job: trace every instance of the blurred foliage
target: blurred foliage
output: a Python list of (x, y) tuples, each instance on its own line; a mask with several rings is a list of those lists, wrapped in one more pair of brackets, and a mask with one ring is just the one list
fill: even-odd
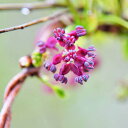
[[(86, 38), (91, 39), (93, 39), (94, 42), (98, 42), (97, 39), (99, 40), (103, 40), (104, 36), (104, 35), (101, 31), (108, 33), (108, 32), (113, 34), (113, 33), (121, 37), (122, 39), (122, 43), (123, 51), (125, 58), (128, 58), (128, 38), (127, 40), (128, 32), (128, 1), (126, 0), (85, 0), (77, 1), (79, 0), (74, 0), (72, 4), (68, 4), (69, 8), (72, 8), (72, 9), (70, 9), (74, 17), (75, 24), (68, 26), (66, 30), (69, 31), (74, 29), (74, 26), (79, 24), (84, 26), (87, 30), (87, 34)], [(74, 11), (73, 11), (73, 5), (78, 8), (80, 7), (84, 8), (79, 12), (79, 14)], [(66, 2), (68, 1), (72, 2), (69, 0), (65, 1)], [(79, 18), (80, 20), (77, 19)], [(101, 41), (104, 42), (106, 41)]]
[(117, 94), (117, 98), (122, 101), (124, 101), (128, 99), (128, 76), (125, 76), (120, 82), (120, 86), (118, 87)]
[(128, 59), (128, 35), (123, 35), (123, 38), (122, 42), (124, 55), (125, 58)]
[(128, 96), (128, 87), (120, 87), (118, 92), (117, 96), (119, 100), (127, 100)]
[[(123, 52), (125, 57), (128, 58), (128, 40), (127, 36), (128, 31), (126, 25), (127, 27), (128, 13), (128, 0), (88, 0), (88, 4), (85, 0), (72, 0), (74, 6), (88, 6), (89, 9), (84, 9), (84, 11), (79, 12), (79, 16), (85, 20), (81, 20), (81, 24), (87, 27), (87, 32), (89, 31), (85, 38), (81, 38), (81, 41), (76, 42), (83, 46), (85, 42), (90, 43), (96, 44), (97, 50), (101, 55), (102, 65), (98, 71), (93, 73), (92, 77), (86, 85), (79, 88), (70, 92), (72, 96), (65, 102), (61, 101), (57, 102), (59, 98), (53, 97), (46, 95), (39, 90), (38, 86), (33, 86), (40, 84), (35, 79), (27, 81), (27, 82), (14, 105), (13, 114), (13, 127), (17, 128), (24, 127), (28, 127), (35, 128), (33, 127), (58, 128), (76, 128), (80, 127), (83, 128), (87, 127), (94, 128), (126, 128), (128, 125), (127, 117), (128, 119), (128, 111), (127, 113), (128, 104), (123, 105), (119, 103), (115, 102), (115, 97), (113, 96), (114, 90), (116, 87), (118, 79), (124, 76), (128, 71), (127, 66), (127, 62), (123, 60), (120, 49), (120, 45), (122, 45)], [(2, 63), (1, 64), (1, 94), (0, 92), (1, 98), (8, 80), (16, 73), (20, 70), (17, 65), (17, 61), (20, 56), (30, 53), (32, 50), (32, 41), (34, 40), (35, 32), (42, 27), (42, 24), (35, 26), (31, 27), (22, 31), (11, 32), (6, 34), (1, 34), (1, 45), (0, 50)], [(47, 12), (51, 10), (49, 8), (48, 10), (34, 11), (28, 16), (24, 16), (18, 12), (13, 11), (7, 12), (1, 12), (1, 23), (5, 27), (23, 23), (24, 22), (33, 20), (33, 19), (41, 16), (50, 15)], [(98, 29), (99, 24), (100, 25), (108, 24), (108, 20), (110, 25), (119, 25), (119, 30), (115, 32), (111, 31), (102, 31)], [(119, 97), (127, 99), (128, 95), (126, 88), (122, 87), (122, 83), (118, 93)], [(57, 87), (55, 94), (61, 97), (65, 97), (66, 93), (60, 89), (55, 84), (55, 88)], [(34, 2), (37, 0), (17, 1), (7, 0), (2, 3), (11, 2)], [(74, 25), (69, 25), (66, 30), (73, 30)], [(65, 0), (57, 0), (60, 2), (65, 2)], [(110, 19), (113, 15), (115, 19)], [(102, 23), (101, 21), (100, 17), (102, 17)], [(109, 19), (105, 18), (109, 16)], [(46, 84), (44, 81), (42, 83)], [(2, 97), (1, 102), (2, 104)]]
[[(108, 42), (105, 40), (108, 40), (108, 37), (112, 37), (114, 35), (118, 36), (121, 41), (122, 49), (123, 54), (125, 59), (128, 59), (128, 0), (82, 0), (80, 1), (74, 1), (74, 3), (77, 8), (82, 7), (82, 9), (83, 10), (79, 11), (79, 19), (81, 20), (77, 20), (78, 16), (76, 18), (76, 12), (72, 11), (74, 18), (74, 22), (75, 21), (73, 25), (67, 26), (66, 31), (69, 31), (74, 29), (74, 26), (79, 24), (83, 26), (87, 29), (87, 36), (82, 38), (76, 43), (83, 47), (85, 44), (81, 42), (85, 42), (86, 40), (86, 45), (88, 45), (88, 43), (93, 43), (97, 45), (99, 45), (105, 42)], [(128, 97), (128, 86), (122, 86), (119, 88), (118, 95), (118, 99), (127, 99)], [(70, 6), (69, 3), (68, 6)], [(115, 44), (116, 46), (116, 41)]]

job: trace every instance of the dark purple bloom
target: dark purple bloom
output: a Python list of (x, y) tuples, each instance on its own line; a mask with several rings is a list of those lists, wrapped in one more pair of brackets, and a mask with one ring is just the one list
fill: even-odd
[(77, 39), (81, 36), (84, 36), (86, 34), (86, 30), (82, 27), (84, 26), (78, 26), (77, 25), (76, 30), (74, 30), (69, 33), (65, 33), (64, 29), (60, 28), (54, 29), (53, 33), (54, 31), (54, 37), (58, 40), (59, 44), (63, 47), (65, 47), (65, 49), (70, 50), (68, 49), (73, 49), (74, 50), (75, 49), (75, 45), (74, 44)]
[(62, 66), (60, 70), (59, 74), (63, 75), (67, 74), (70, 70), (70, 64), (66, 64), (62, 65)]
[(76, 26), (76, 33), (78, 37), (83, 36), (86, 34), (86, 31), (83, 26)]
[(54, 28), (53, 34), (54, 32), (54, 37), (58, 40), (59, 40), (63, 41), (63, 37), (65, 33), (65, 30), (61, 28), (56, 28), (55, 30)]
[(44, 66), (47, 70), (52, 72), (55, 73), (56, 72), (56, 68), (55, 65), (47, 62), (47, 63), (44, 64)]
[(44, 42), (43, 41), (39, 41), (38, 40), (37, 45), (39, 49), (39, 51), (42, 55), (42, 53), (46, 52), (46, 46)]
[(56, 74), (55, 73), (54, 78), (56, 81), (60, 81), (61, 83), (65, 83), (66, 85), (67, 82), (67, 78), (63, 76), (65, 75)]
[(55, 39), (57, 38), (52, 37), (48, 38), (48, 40), (46, 42), (46, 43), (42, 41), (38, 41), (37, 44), (37, 48), (38, 46), (39, 51), (41, 54), (46, 52), (46, 50), (47, 48), (52, 49), (58, 50), (56, 47), (57, 40)]
[(96, 51), (95, 47), (93, 46), (89, 46), (87, 50), (90, 51)]
[(61, 62), (62, 58), (62, 54), (60, 53), (58, 54), (56, 54), (53, 58), (53, 62), (51, 62), (55, 65)]
[(76, 54), (79, 56), (83, 56), (83, 58), (86, 54), (87, 56), (88, 50), (84, 49), (85, 48), (78, 47), (79, 50), (78, 50)]
[(48, 39), (45, 45), (46, 45), (47, 48), (52, 48), (57, 50), (56, 46), (55, 48), (57, 42), (56, 38), (52, 37), (48, 38)]
[(88, 72), (94, 68), (94, 63), (95, 53), (94, 53), (96, 49), (95, 48), (94, 46), (91, 46), (86, 49), (80, 47), (76, 47), (75, 45), (75, 41), (81, 36), (83, 36), (86, 34), (86, 30), (81, 26), (77, 26), (75, 30), (74, 30), (69, 33), (65, 33), (64, 29), (58, 28), (54, 30), (54, 36), (57, 40), (59, 44), (63, 47), (64, 47), (64, 50), (60, 53), (55, 55), (52, 60), (52, 63), (45, 64), (44, 67), (52, 72), (56, 72), (56, 65), (61, 63), (62, 65), (59, 70), (59, 73), (58, 73), (54, 75), (54, 79), (57, 81), (59, 81), (66, 84), (68, 80), (67, 77), (64, 76), (70, 72), (72, 72), (77, 76), (74, 80), (78, 83), (83, 84), (83, 81), (87, 82), (86, 81), (88, 80), (89, 76), (87, 73)]
[(72, 31), (69, 33), (67, 33), (71, 36), (73, 36), (77, 39), (76, 40), (81, 36), (84, 36), (86, 33), (86, 28), (85, 30), (83, 26), (76, 26), (76, 29)]

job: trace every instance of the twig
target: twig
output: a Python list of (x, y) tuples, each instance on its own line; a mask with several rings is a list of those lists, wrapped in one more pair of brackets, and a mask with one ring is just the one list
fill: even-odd
[(44, 17), (31, 21), (27, 23), (22, 24), (22, 25), (15, 26), (8, 28), (2, 29), (1, 28), (0, 33), (3, 33), (16, 30), (21, 29), (23, 29), (30, 26), (41, 23), (51, 20), (56, 19), (56, 18), (61, 16), (68, 12), (67, 8), (66, 10), (60, 12), (50, 16)]
[(5, 91), (4, 100), (3, 106), (0, 114), (0, 128), (10, 128), (11, 114), (11, 107), (13, 103), (13, 102), (21, 88), (23, 83), (24, 83), (25, 79), (29, 76), (38, 75), (39, 71), (40, 68), (28, 68), (24, 69), (18, 74), (9, 82)]
[(61, 7), (67, 7), (66, 4), (62, 3), (53, 3), (39, 2), (36, 2), (32, 3), (8, 3), (0, 4), (0, 10), (21, 10), (23, 8), (27, 8), (31, 10), (42, 9), (48, 8)]

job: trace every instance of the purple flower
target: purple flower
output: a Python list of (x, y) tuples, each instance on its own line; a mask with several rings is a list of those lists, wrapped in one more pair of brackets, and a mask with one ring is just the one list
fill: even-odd
[(42, 41), (38, 41), (37, 44), (38, 49), (39, 47), (39, 51), (42, 55), (42, 53), (46, 52), (46, 46), (44, 42)]
[(58, 54), (56, 54), (53, 58), (53, 62), (51, 62), (55, 65), (61, 62), (62, 58), (62, 54), (60, 53)]
[(52, 37), (48, 38), (48, 39), (45, 44), (47, 48), (52, 48), (56, 50), (57, 50), (56, 45), (57, 41), (56, 38)]
[(76, 39), (76, 40), (80, 37), (85, 35), (86, 33), (86, 28), (85, 30), (83, 26), (76, 26), (76, 29), (70, 32), (69, 34), (70, 36), (74, 36)]
[(82, 27), (84, 26), (77, 26), (75, 30), (74, 30), (69, 33), (65, 33), (64, 29), (60, 28), (54, 29), (53, 33), (54, 31), (54, 37), (58, 40), (59, 44), (63, 47), (65, 47), (65, 49), (69, 50), (70, 49), (74, 50), (75, 49), (75, 45), (74, 45), (76, 40), (80, 37), (85, 35), (86, 34), (86, 30)]
[(57, 40), (55, 39), (57, 38), (51, 37), (49, 38), (48, 39), (46, 42), (40, 41), (37, 42), (37, 46), (39, 50), (39, 51), (41, 54), (45, 52), (46, 52), (46, 50), (47, 48), (52, 49), (58, 50), (56, 47)]
[[(74, 79), (74, 81), (78, 83), (83, 84), (83, 80), (84, 81), (86, 82), (90, 76), (86, 73), (90, 71), (94, 68), (94, 60), (95, 56), (96, 56), (94, 52), (96, 50), (94, 46), (91, 46), (86, 49), (80, 47), (76, 47), (75, 45), (75, 41), (79, 39), (78, 38), (85, 35), (86, 34), (86, 30), (81, 26), (77, 26), (75, 30), (74, 30), (69, 33), (65, 33), (64, 29), (58, 28), (54, 30), (54, 36), (57, 40), (60, 45), (61, 46), (65, 48), (61, 51), (61, 53), (55, 55), (53, 58), (51, 63), (45, 63), (44, 67), (48, 70), (54, 73), (56, 72), (56, 68), (58, 64), (62, 64), (59, 70), (59, 73), (54, 74), (54, 79), (57, 81), (61, 81), (59, 82), (67, 84), (68, 79), (66, 76), (69, 72), (73, 72), (76, 76)], [(54, 48), (51, 46), (50, 44), (50, 48)], [(48, 46), (46, 45), (45, 45), (46, 47)], [(53, 42), (55, 41), (50, 41)], [(49, 40), (48, 42), (50, 42)], [(53, 43), (55, 44), (57, 43)], [(54, 46), (56, 45), (52, 45)], [(42, 48), (43, 50), (43, 47)]]
[(55, 65), (47, 62), (47, 63), (44, 64), (44, 66), (47, 70), (52, 72), (55, 73), (56, 72), (56, 68)]
[(54, 78), (56, 81), (61, 81), (61, 83), (65, 83), (66, 85), (67, 82), (67, 78), (63, 76), (65, 75), (56, 74), (55, 73)]

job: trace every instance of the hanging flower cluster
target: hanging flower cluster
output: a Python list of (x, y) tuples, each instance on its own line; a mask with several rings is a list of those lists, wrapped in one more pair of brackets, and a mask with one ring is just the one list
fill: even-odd
[[(95, 50), (94, 46), (91, 46), (86, 49), (79, 47), (76, 46), (75, 43), (79, 38), (80, 37), (85, 35), (86, 34), (86, 30), (81, 26), (77, 26), (75, 30), (74, 30), (69, 33), (65, 33), (65, 30), (61, 28), (57, 28), (53, 31), (54, 35), (54, 37), (50, 37), (47, 41), (46, 43), (39, 41), (37, 44), (40, 54), (44, 54), (45, 53), (47, 48), (57, 49), (56, 47), (56, 43), (59, 43), (61, 47), (63, 47), (62, 51), (54, 56), (51, 63), (48, 62), (44, 63), (44, 67), (49, 71), (53, 72), (54, 74), (54, 79), (57, 81), (59, 81), (66, 84), (68, 82), (68, 78), (66, 77), (66, 73), (67, 74), (71, 71), (77, 76), (74, 78), (75, 82), (82, 84), (83, 84), (83, 81), (87, 81), (89, 77), (88, 72), (94, 68), (94, 59), (96, 55), (95, 54)], [(57, 65), (60, 64), (61, 64), (61, 68), (60, 68), (58, 73), (56, 73), (57, 71)]]

